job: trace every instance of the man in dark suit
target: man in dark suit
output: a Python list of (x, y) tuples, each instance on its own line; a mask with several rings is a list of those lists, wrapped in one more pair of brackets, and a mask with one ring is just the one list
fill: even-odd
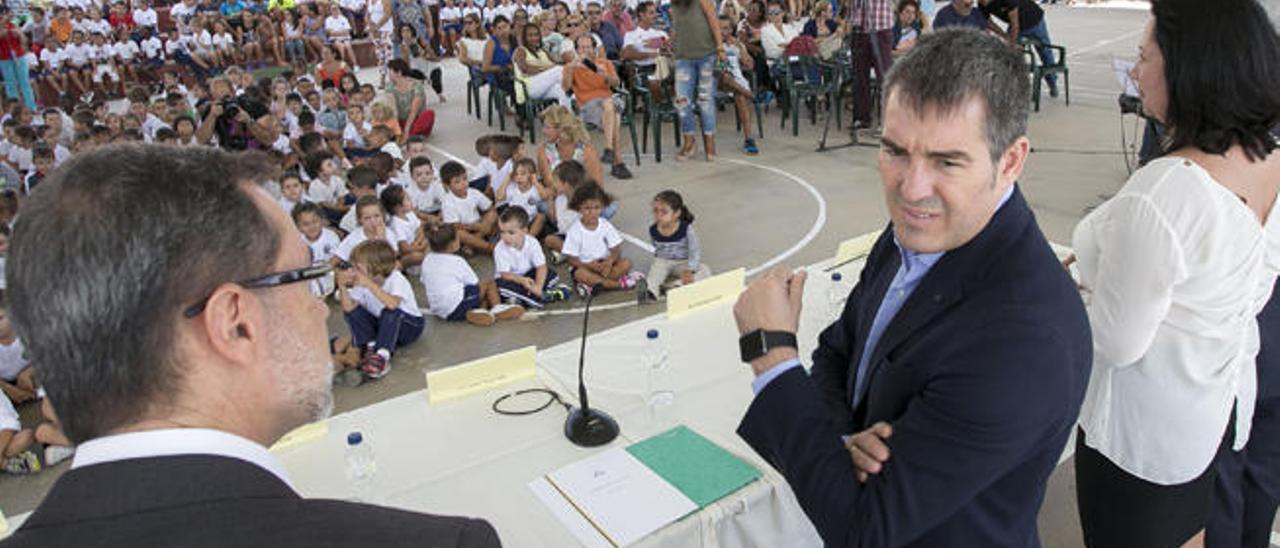
[(1025, 135), (1029, 87), (1022, 59), (997, 38), (968, 29), (942, 31), (921, 40), (891, 71), (887, 85), (880, 167), (891, 224), (876, 243), (839, 320), (822, 333), (809, 376), (801, 367), (794, 347), (778, 336), (764, 349), (750, 342), (770, 331), (795, 332), (805, 276), (775, 270), (752, 284), (735, 307), (744, 356), (756, 373), (755, 398), (737, 432), (784, 476), (827, 546), (890, 547), (1038, 547), (1036, 517), (1048, 479), (1076, 422), (1091, 367), (1091, 340), (1085, 310), (1074, 285), (1053, 254), (1016, 184), (1030, 148)]
[(216, 148), (121, 145), (97, 149), (70, 160), (29, 197), (11, 243), (8, 280), (11, 319), (32, 357), (65, 433), (79, 446), (71, 468), (3, 547), (165, 546), (174, 547), (342, 546), (499, 547), (496, 531), (482, 520), (425, 515), (362, 504), (300, 498), (267, 447), (297, 426), (326, 417), (332, 404), (325, 303), (312, 295), (306, 282), (328, 273), (314, 266), (308, 248), (278, 204), (259, 186), (270, 174), (265, 155), (227, 153)]

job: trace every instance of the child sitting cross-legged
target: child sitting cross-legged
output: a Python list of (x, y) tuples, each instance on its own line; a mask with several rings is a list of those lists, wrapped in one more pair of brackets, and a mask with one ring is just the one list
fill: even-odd
[(466, 170), (461, 164), (455, 161), (448, 161), (441, 168), (440, 173), (448, 191), (444, 196), (441, 209), (443, 222), (454, 226), (464, 249), (468, 252), (492, 253), (493, 246), (488, 240), (495, 232), (497, 221), (497, 215), (492, 201), (482, 193), (468, 185)]
[(481, 326), (491, 326), (498, 320), (509, 320), (518, 318), (526, 311), (522, 306), (501, 304), (497, 286), (493, 280), (480, 280), (465, 259), (457, 255), (462, 243), (453, 225), (431, 225), (425, 229), (431, 251), (422, 263), (421, 280), (426, 292), (430, 312), (448, 321), (464, 321)]
[(628, 259), (621, 257), (622, 236), (609, 221), (601, 217), (602, 211), (612, 202), (612, 198), (597, 184), (583, 184), (575, 190), (568, 206), (580, 215), (579, 221), (567, 230), (561, 253), (569, 259), (574, 280), (578, 283), (578, 293), (584, 297), (590, 295), (593, 287), (598, 285), (606, 289), (632, 289), (644, 276), (632, 270), (632, 264)]
[(0, 398), (0, 457), (3, 457), (3, 471), (12, 474), (30, 474), (40, 471), (41, 467), (39, 457), (30, 450), (33, 444), (35, 436), (33, 431), (21, 428), (19, 415), (8, 398)]
[(493, 259), (496, 282), (501, 298), (507, 302), (516, 302), (527, 308), (542, 308), (544, 303), (565, 300), (569, 293), (568, 288), (559, 285), (557, 273), (549, 270), (540, 244), (528, 231), (529, 216), (523, 208), (512, 206), (504, 211), (499, 220), (500, 240), (495, 247)]
[(337, 271), (338, 293), (346, 322), (351, 331), (356, 346), (363, 350), (359, 368), (367, 379), (381, 378), (389, 372), (391, 359), (397, 348), (410, 344), (419, 339), (425, 330), (425, 322), (410, 283), (398, 269), (395, 250), (384, 240), (368, 240), (357, 246), (352, 253), (350, 266)]

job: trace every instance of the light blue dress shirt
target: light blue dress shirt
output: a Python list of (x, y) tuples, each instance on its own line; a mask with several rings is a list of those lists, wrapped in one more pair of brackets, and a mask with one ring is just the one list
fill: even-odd
[[(894, 241), (902, 257), (901, 263), (878, 309), (868, 334), (867, 339), (856, 370), (854, 394), (851, 403), (854, 409), (861, 400), (869, 360), (886, 328), (925, 276), (946, 252), (917, 253), (904, 248), (895, 236)], [(798, 359), (792, 359), (781, 363), (757, 377), (752, 384), (755, 394), (759, 394), (772, 380), (791, 369), (802, 365)], [(997, 205), (997, 213), (1011, 197), (1015, 186), (1010, 186)]]

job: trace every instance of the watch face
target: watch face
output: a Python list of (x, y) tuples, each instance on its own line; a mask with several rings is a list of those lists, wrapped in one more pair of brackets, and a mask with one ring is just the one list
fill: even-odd
[(741, 336), (739, 340), (740, 352), (740, 357), (743, 362), (750, 362), (765, 354), (764, 331), (758, 330)]

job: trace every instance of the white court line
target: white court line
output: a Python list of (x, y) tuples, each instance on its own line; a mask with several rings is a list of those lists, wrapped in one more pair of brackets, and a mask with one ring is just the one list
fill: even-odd
[[(802, 249), (814, 240), (825, 225), (827, 217), (827, 203), (819, 191), (806, 180), (778, 168), (744, 160), (725, 158), (719, 158), (719, 160), (764, 170), (777, 174), (800, 186), (812, 196), (818, 207), (818, 214), (809, 231), (791, 247), (762, 264), (747, 271), (746, 276), (752, 276), (768, 269), (782, 262)], [(583, 309), (576, 308), (563, 310), (532, 311), (523, 316), (531, 319), (546, 316), (555, 316), (581, 313)], [(632, 235), (620, 232), (623, 239), (650, 253), (655, 252), (652, 245)], [(471, 168), (475, 167), (470, 163), (440, 147), (428, 143), (427, 147), (448, 158)], [(597, 311), (617, 309), (635, 306), (631, 301), (593, 307)]]
[(1146, 29), (1138, 29), (1123, 34), (1111, 39), (1100, 41), (1089, 46), (1083, 47), (1071, 52), (1068, 56), (1073, 58), (1109, 45), (1132, 37), (1141, 34)]

